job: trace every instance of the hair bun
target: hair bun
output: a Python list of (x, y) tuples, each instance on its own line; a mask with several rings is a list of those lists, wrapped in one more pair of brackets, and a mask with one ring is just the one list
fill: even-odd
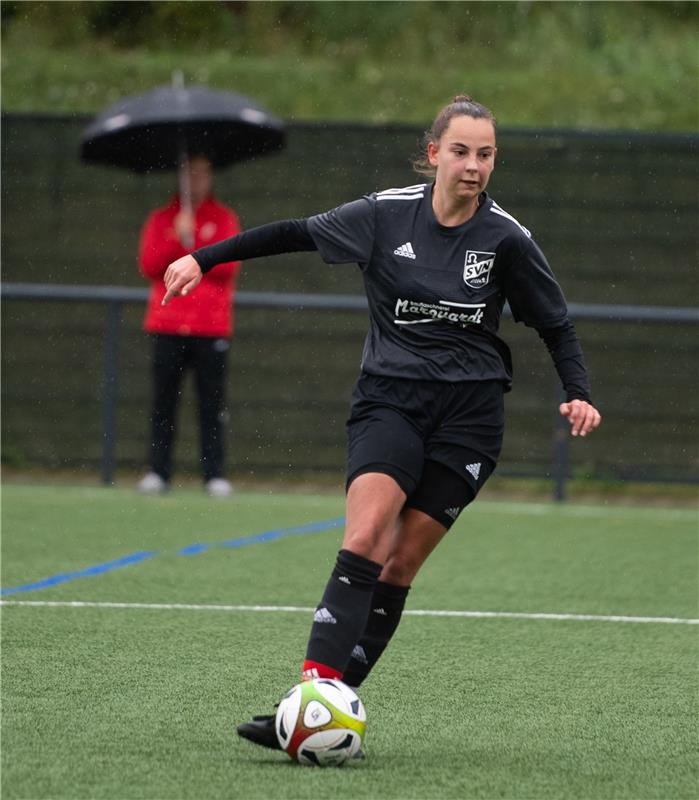
[(453, 100), (453, 103), (462, 103), (473, 102), (471, 97), (469, 95), (461, 94), (456, 96), (455, 96)]

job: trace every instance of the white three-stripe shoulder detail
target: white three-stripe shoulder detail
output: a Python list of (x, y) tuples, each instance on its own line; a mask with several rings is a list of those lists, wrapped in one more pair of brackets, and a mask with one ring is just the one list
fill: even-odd
[(417, 185), (401, 188), (394, 188), (385, 190), (378, 192), (376, 196), (377, 200), (412, 200), (424, 198), (424, 192), (426, 184)]

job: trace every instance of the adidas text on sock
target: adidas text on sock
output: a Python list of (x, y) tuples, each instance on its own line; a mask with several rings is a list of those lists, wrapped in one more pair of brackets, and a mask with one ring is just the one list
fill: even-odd
[(350, 657), (352, 650), (365, 627), (375, 585), (381, 570), (382, 565), (346, 550), (340, 550), (336, 563), (321, 600), (315, 611), (306, 654), (306, 660), (329, 667), (341, 674)]

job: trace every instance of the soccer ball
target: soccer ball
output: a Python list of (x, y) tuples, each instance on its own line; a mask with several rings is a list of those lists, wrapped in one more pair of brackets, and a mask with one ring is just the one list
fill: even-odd
[(277, 710), (275, 722), (277, 737), (282, 748), (290, 757), (307, 766), (338, 766), (356, 754), (360, 750), (366, 727), (366, 713), (362, 702), (352, 689), (340, 681), (333, 679), (318, 678), (295, 685), (282, 699)]

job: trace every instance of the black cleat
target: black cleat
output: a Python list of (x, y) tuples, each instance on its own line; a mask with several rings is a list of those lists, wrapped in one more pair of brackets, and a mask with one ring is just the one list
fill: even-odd
[[(249, 722), (237, 726), (237, 732), (239, 736), (261, 746), (276, 750), (282, 750), (277, 737), (275, 727), (275, 715), (261, 715), (255, 717)], [(361, 748), (352, 758), (356, 760), (361, 760), (367, 757)]]
[(261, 746), (276, 750), (282, 750), (278, 740), (275, 729), (275, 715), (263, 715), (256, 716), (249, 722), (243, 723), (237, 726), (237, 732), (239, 736)]

